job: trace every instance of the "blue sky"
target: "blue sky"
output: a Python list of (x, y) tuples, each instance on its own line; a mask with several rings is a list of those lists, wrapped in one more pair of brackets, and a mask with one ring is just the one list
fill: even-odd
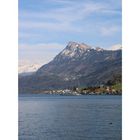
[(121, 14), (121, 0), (19, 0), (19, 60), (21, 61), (42, 62), (46, 62), (50, 61), (53, 57), (65, 47), (69, 41), (83, 42), (90, 45), (95, 46), (99, 46), (105, 48), (110, 47), (115, 44), (121, 44)]

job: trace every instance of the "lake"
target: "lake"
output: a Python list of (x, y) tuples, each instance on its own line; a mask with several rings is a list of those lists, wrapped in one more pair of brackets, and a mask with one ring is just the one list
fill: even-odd
[(54, 96), (42, 94), (31, 94), (27, 95), (20, 95), (19, 98), (19, 140), (121, 140), (122, 134), (122, 109), (121, 96), (106, 95), (106, 96), (101, 95), (85, 96)]

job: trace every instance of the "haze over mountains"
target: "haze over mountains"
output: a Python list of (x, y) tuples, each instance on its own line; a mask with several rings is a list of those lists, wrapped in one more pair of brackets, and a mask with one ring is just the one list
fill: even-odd
[(69, 42), (65, 49), (60, 52), (52, 61), (47, 64), (44, 65), (35, 72), (34, 74), (26, 76), (19, 76), (19, 92), (22, 93), (27, 93), (36, 92), (36, 93), (47, 90), (58, 89), (63, 89), (77, 87), (82, 87), (95, 86), (108, 83), (109, 81), (116, 82), (121, 82), (121, 78), (122, 58), (122, 49), (107, 50), (97, 47), (99, 48), (93, 48), (87, 44), (74, 42)]

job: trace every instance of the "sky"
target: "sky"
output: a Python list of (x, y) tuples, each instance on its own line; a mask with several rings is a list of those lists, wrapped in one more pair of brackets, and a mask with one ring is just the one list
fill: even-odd
[(122, 32), (121, 28), (122, 24), (121, 17), (122, 19), (121, 4), (121, 0), (19, 0), (19, 62), (24, 63), (22, 62), (39, 63), (46, 63), (53, 59), (53, 57), (57, 55), (67, 44), (69, 41), (82, 42), (87, 44), (91, 46), (99, 46), (103, 48), (109, 48), (116, 44), (121, 44)]

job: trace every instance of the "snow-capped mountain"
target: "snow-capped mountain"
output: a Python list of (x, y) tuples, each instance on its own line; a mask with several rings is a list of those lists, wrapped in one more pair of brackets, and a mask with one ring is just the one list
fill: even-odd
[[(99, 47), (92, 47), (84, 43), (79, 43), (71, 41), (70, 41), (64, 50), (61, 51), (54, 59), (54, 61), (60, 61), (65, 60), (65, 61), (69, 59), (70, 61), (71, 59), (71, 61), (76, 59), (84, 54), (86, 55), (89, 52), (93, 50), (98, 51), (96, 52), (103, 51), (104, 51), (104, 49)], [(18, 68), (18, 72), (19, 74), (32, 73), (37, 71), (43, 64), (44, 63), (32, 63), (34, 64), (27, 62), (23, 62), (19, 64)], [(113, 51), (122, 49), (122, 48), (121, 44), (117, 44), (115, 45), (114, 45), (107, 49), (108, 50), (113, 50)]]
[(77, 87), (81, 86), (83, 87), (104, 84), (111, 80), (112, 81), (121, 80), (122, 52), (122, 50), (107, 50), (97, 47), (98, 48), (93, 48), (83, 43), (69, 42), (65, 49), (60, 52), (52, 61), (47, 64), (44, 65), (37, 70), (37, 72), (30, 76), (20, 78), (19, 81), (20, 92), (35, 92), (38, 88), (39, 90), (56, 89), (71, 88), (76, 86)]
[(73, 42), (69, 42), (65, 49), (59, 54), (67, 56), (70, 57), (72, 57), (78, 54), (80, 54), (80, 55), (86, 51), (91, 49), (91, 47), (83, 43), (79, 44), (81, 43)]
[(23, 64), (19, 64), (18, 68), (18, 72), (20, 75), (23, 74), (21, 75), (30, 74), (38, 70), (43, 64), (39, 64), (35, 63), (36, 64), (26, 63), (21, 63)]
[[(99, 47), (94, 48), (87, 45), (83, 43), (71, 42), (69, 42), (65, 49), (60, 52), (54, 59), (54, 60), (47, 64), (46, 64), (40, 68), (37, 72), (38, 75), (55, 74), (61, 76), (66, 79), (76, 79), (77, 77), (85, 75), (90, 67), (92, 67), (91, 69), (95, 69), (96, 67), (95, 65), (93, 68), (93, 65), (98, 62), (107, 61), (115, 59), (117, 54), (118, 54), (118, 51), (113, 51), (113, 52), (109, 50), (105, 50)], [(80, 74), (81, 71), (83, 71), (82, 74)], [(77, 72), (79, 72), (79, 73), (78, 75)], [(88, 68), (87, 70), (85, 69)]]
[(81, 56), (81, 54), (82, 56), (84, 52), (85, 54), (85, 52), (90, 50), (91, 48), (91, 47), (83, 43), (80, 44), (80, 43), (70, 41), (64, 50), (63, 50), (55, 57), (54, 61), (57, 60), (58, 61), (60, 59), (66, 59), (64, 60), (68, 59), (77, 58)]

